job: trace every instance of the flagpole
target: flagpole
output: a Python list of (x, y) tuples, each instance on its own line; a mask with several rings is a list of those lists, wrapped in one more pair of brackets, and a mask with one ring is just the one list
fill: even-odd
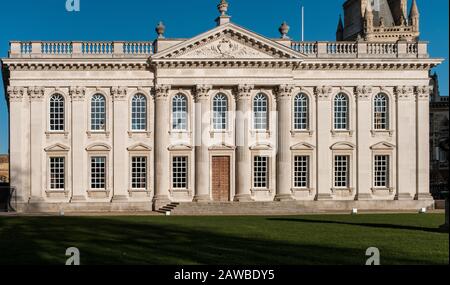
[(301, 29), (301, 40), (303, 43), (304, 39), (304, 6), (302, 6), (301, 9), (301, 19), (302, 17), (301, 24), (302, 28)]

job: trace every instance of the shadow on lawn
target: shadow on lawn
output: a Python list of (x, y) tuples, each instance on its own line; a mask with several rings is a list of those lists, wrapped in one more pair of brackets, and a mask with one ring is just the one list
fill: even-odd
[[(178, 265), (201, 264), (217, 265), (221, 264), (258, 265), (289, 264), (293, 265), (312, 264), (365, 264), (365, 249), (338, 247), (320, 246), (316, 244), (294, 243), (283, 241), (265, 240), (246, 232), (239, 234), (222, 234), (208, 230), (168, 223), (163, 223), (159, 220), (146, 219), (134, 220), (122, 218), (94, 218), (57, 217), (53, 218), (40, 218), (0, 219), (0, 264), (65, 264), (65, 252), (68, 247), (76, 247), (81, 251), (81, 264), (120, 264), (141, 265), (146, 264), (159, 265), (163, 264)], [(419, 260), (394, 258), (389, 261), (393, 263), (424, 263)], [(292, 219), (292, 221), (313, 222), (313, 221)]]
[(408, 230), (421, 231), (437, 233), (442, 233), (439, 228), (429, 228), (414, 226), (398, 225), (390, 224), (368, 223), (346, 222), (342, 221), (320, 220), (315, 220), (296, 218), (268, 218), (268, 220), (277, 221), (299, 222), (303, 223), (326, 224), (335, 224), (344, 225), (359, 226), (375, 228), (397, 229), (398, 230)]

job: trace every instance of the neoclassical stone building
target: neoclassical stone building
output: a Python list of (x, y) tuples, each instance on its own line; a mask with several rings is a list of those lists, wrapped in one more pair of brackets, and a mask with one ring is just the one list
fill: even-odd
[[(215, 28), (188, 40), (164, 38), (165, 28), (161, 22), (157, 28), (158, 38), (152, 42), (11, 42), (9, 57), (2, 59), (3, 77), (9, 104), (10, 128), (11, 184), (16, 190), (18, 211), (107, 211), (160, 209), (171, 202), (187, 202), (193, 205), (210, 205), (217, 202), (229, 202), (230, 207), (279, 207), (285, 205), (324, 210), (348, 209), (354, 207), (365, 209), (414, 209), (433, 205), (429, 190), (429, 120), (430, 70), (443, 60), (428, 57), (427, 43), (418, 40), (418, 10), (415, 2), (407, 20), (404, 1), (386, 1), (348, 0), (345, 4), (345, 25), (339, 21), (337, 42), (295, 42), (287, 36), (289, 28), (285, 22), (280, 26), (280, 39), (270, 39), (232, 23), (227, 13), (228, 3), (223, 0), (218, 6), (220, 13)], [(395, 21), (387, 25), (381, 24), (379, 15), (390, 14)], [(355, 31), (354, 18), (361, 25)]]

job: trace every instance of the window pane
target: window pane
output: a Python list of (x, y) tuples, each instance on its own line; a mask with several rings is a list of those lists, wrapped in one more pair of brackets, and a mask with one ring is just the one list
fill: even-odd
[(106, 189), (106, 157), (92, 157), (91, 160), (91, 189)]
[(266, 95), (262, 94), (259, 94), (255, 96), (253, 106), (254, 112), (254, 126), (255, 130), (267, 130), (268, 128), (268, 100)]
[(172, 123), (174, 124), (172, 125), (172, 129), (177, 130), (187, 130), (187, 100), (186, 96), (179, 94), (173, 98)]
[(269, 187), (268, 172), (269, 167), (268, 163), (269, 159), (267, 156), (255, 156), (254, 159), (254, 188), (267, 188)]
[(147, 128), (147, 101), (145, 96), (141, 94), (138, 94), (133, 97), (132, 102), (132, 130), (137, 131), (145, 131)]
[(65, 115), (64, 97), (62, 95), (56, 94), (50, 98), (50, 131), (64, 131)]
[(50, 160), (50, 189), (53, 190), (64, 190), (65, 188), (65, 158), (63, 157), (51, 157)]
[(297, 188), (308, 188), (309, 186), (309, 157), (307, 156), (295, 156), (294, 159), (294, 187)]
[(349, 186), (349, 156), (335, 156), (334, 164), (334, 175), (335, 187), (342, 188), (348, 188)]
[(106, 100), (104, 96), (99, 94), (97, 94), (92, 97), (91, 104), (91, 130), (96, 131), (102, 131), (106, 130)]
[(339, 94), (335, 97), (334, 102), (334, 129), (337, 130), (348, 130), (348, 97), (344, 94)]
[(385, 188), (389, 187), (389, 156), (385, 155), (376, 155), (374, 159), (374, 186), (377, 187), (381, 187)]
[(227, 97), (223, 94), (219, 94), (214, 97), (213, 104), (213, 128), (216, 130), (225, 130), (227, 129), (228, 103)]
[(147, 157), (132, 157), (132, 167), (131, 165), (132, 173), (132, 189), (146, 189), (147, 187)]
[(309, 127), (309, 116), (308, 99), (306, 95), (304, 94), (300, 94), (295, 97), (294, 102), (294, 129), (297, 130), (307, 130)]
[(172, 185), (174, 189), (187, 189), (188, 187), (188, 158), (184, 156), (180, 156), (182, 157), (173, 157), (172, 164)]
[(375, 96), (374, 101), (374, 129), (377, 130), (387, 130), (388, 128), (388, 99), (386, 95), (383, 94), (379, 94)]

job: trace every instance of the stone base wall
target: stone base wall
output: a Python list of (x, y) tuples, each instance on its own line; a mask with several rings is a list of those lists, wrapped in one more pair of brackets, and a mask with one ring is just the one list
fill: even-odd
[[(361, 211), (397, 212), (404, 211), (417, 211), (422, 208), (426, 208), (430, 210), (435, 209), (435, 202), (432, 200), (395, 200), (393, 201), (298, 201), (276, 202), (245, 202), (209, 203), (180, 203), (172, 212), (173, 215), (263, 215), (290, 214), (294, 215), (298, 214), (319, 213), (350, 212), (354, 207)], [(25, 203), (17, 204), (16, 210), (20, 213), (60, 213), (62, 210), (65, 213), (110, 213), (149, 212), (153, 211), (152, 207), (152, 203), (144, 202), (134, 202), (92, 203), (84, 203)]]

